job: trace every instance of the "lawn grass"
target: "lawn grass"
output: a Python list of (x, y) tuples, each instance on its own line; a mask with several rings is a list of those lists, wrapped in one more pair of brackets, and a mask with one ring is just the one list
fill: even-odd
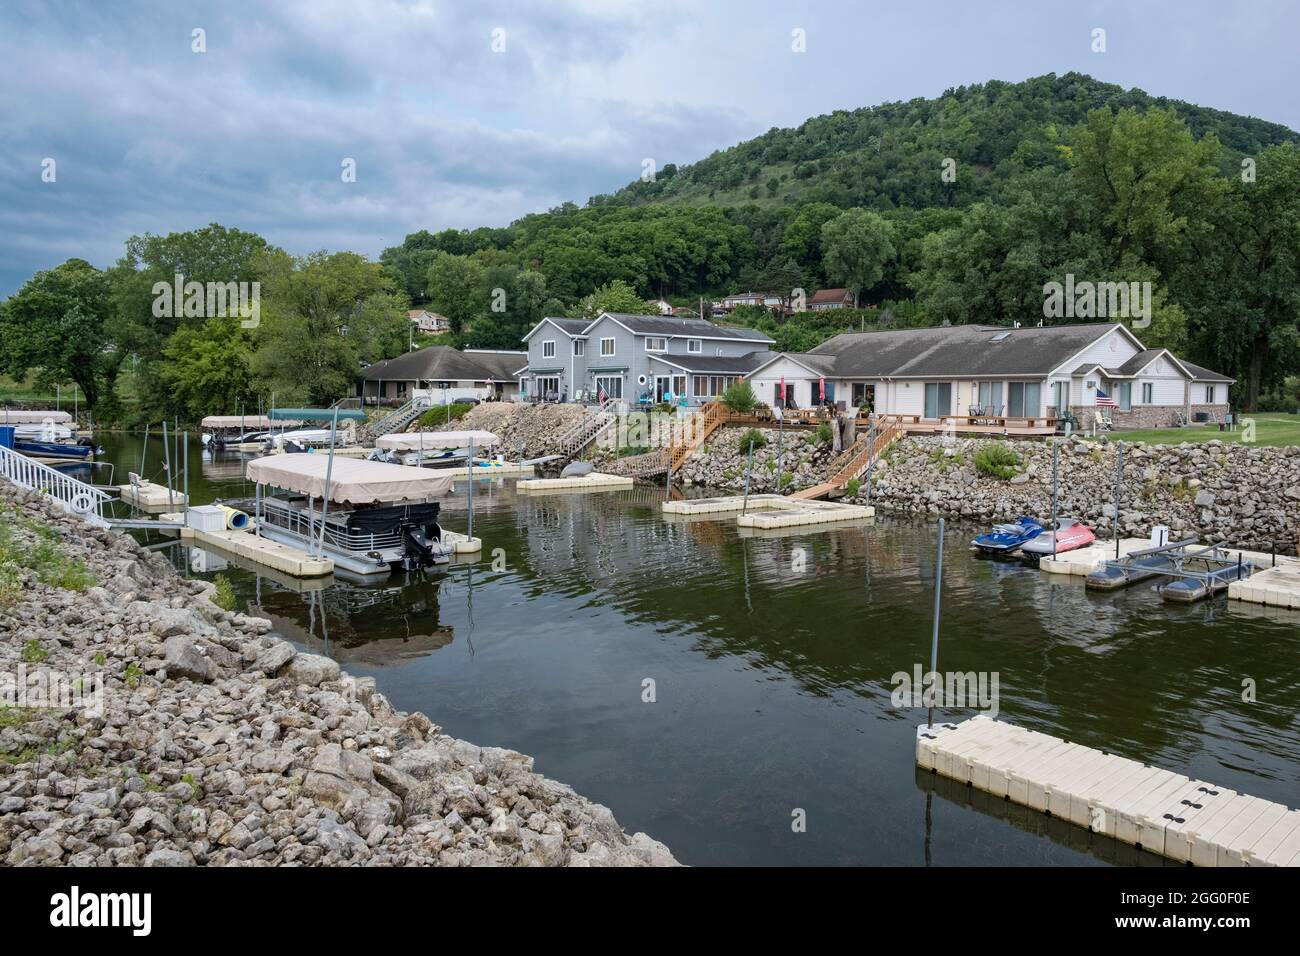
[(1217, 439), (1224, 442), (1241, 443), (1248, 433), (1246, 426), (1251, 420), (1256, 425), (1252, 444), (1267, 446), (1285, 446), (1300, 445), (1300, 415), (1281, 413), (1246, 413), (1241, 416), (1241, 424), (1232, 431), (1219, 431), (1217, 425), (1193, 426), (1182, 428), (1151, 429), (1127, 431), (1114, 431), (1105, 434), (1112, 441), (1141, 442), (1156, 444), (1202, 443)]

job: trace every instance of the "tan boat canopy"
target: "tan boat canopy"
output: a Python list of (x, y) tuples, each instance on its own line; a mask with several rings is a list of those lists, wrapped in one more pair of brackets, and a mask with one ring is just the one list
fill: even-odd
[[(269, 429), (273, 427), (270, 419), (264, 415), (247, 415), (243, 416), (235, 415), (215, 415), (204, 417), (201, 421), (201, 425), (206, 428), (228, 428)], [(300, 424), (299, 422), (281, 421), (277, 420), (274, 426), (283, 427)]]
[(39, 424), (48, 420), (57, 423), (65, 423), (71, 421), (71, 415), (65, 411), (42, 410), (22, 410), (2, 408), (0, 412), (0, 424)]
[(374, 442), (377, 448), (392, 451), (417, 451), (424, 449), (468, 448), (472, 440), (476, 450), (488, 448), (499, 443), (499, 438), (495, 434), (485, 431), (445, 431), (433, 432), (398, 433), (381, 436)]
[[(420, 501), (450, 492), (454, 478), (453, 474), (443, 474), (416, 467), (334, 456), (329, 493), (330, 501), (341, 504), (366, 504), (379, 502)], [(254, 482), (318, 498), (324, 498), (330, 455), (322, 453), (271, 454), (248, 462), (247, 477)]]

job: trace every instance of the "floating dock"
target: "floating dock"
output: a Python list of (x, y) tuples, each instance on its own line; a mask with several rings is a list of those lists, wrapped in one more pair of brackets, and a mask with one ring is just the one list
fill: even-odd
[(186, 497), (183, 493), (152, 482), (141, 482), (137, 484), (116, 485), (121, 500), (146, 513), (158, 513), (186, 506)]
[[(190, 541), (202, 547), (217, 550), (298, 578), (307, 578), (333, 574), (334, 560), (326, 555), (316, 558), (297, 548), (258, 535), (252, 530), (238, 530), (203, 531), (193, 527), (181, 526), (179, 530), (183, 541)], [(183, 514), (165, 515), (163, 519), (173, 518), (184, 521)]]
[(957, 724), (947, 723), (917, 727), (916, 765), (1018, 804), (1032, 808), (1174, 860), (1201, 866), (1300, 866), (1300, 811), (1128, 759), (980, 715)]
[[(1088, 546), (1070, 551), (1060, 553), (1054, 558), (1047, 554), (1040, 559), (1039, 569), (1054, 574), (1061, 574), (1085, 577), (1104, 566), (1106, 562), (1116, 558), (1115, 540), (1099, 540)], [(1122, 558), (1135, 551), (1149, 549), (1151, 545), (1150, 539), (1140, 538), (1120, 538), (1119, 556)]]
[(571, 493), (579, 493), (593, 491), (602, 491), (633, 488), (635, 482), (632, 477), (614, 475), (596, 472), (592, 472), (584, 476), (551, 478), (528, 478), (519, 480), (516, 485), (516, 490), (523, 492), (556, 491)]
[(737, 527), (764, 530), (772, 530), (824, 525), (847, 521), (860, 521), (874, 516), (874, 509), (869, 506), (848, 504), (836, 502), (793, 498), (775, 493), (748, 496), (730, 496), (667, 501), (662, 504), (663, 514), (710, 519), (735, 514)]
[[(472, 477), (476, 479), (484, 479), (510, 477), (522, 477), (533, 478), (536, 473), (536, 466), (507, 462), (502, 464), (476, 464), (473, 470)], [(470, 476), (466, 468), (462, 466), (455, 470), (455, 480), (460, 481), (468, 480)]]
[(1228, 595), (1230, 599), (1280, 608), (1300, 609), (1300, 560), (1293, 558), (1283, 559), (1279, 557), (1277, 567), (1266, 566), (1245, 580), (1232, 582), (1228, 586)]

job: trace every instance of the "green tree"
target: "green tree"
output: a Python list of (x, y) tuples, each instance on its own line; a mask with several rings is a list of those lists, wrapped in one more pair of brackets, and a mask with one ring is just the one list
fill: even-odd
[(107, 275), (84, 260), (73, 258), (54, 268), (37, 273), (0, 307), (0, 369), (11, 376), (24, 377), (36, 369), (38, 382), (44, 387), (71, 380), (82, 390), (92, 411), (112, 403), (113, 386), (124, 353), (111, 348), (111, 285)]
[(641, 298), (631, 286), (620, 280), (615, 280), (598, 288), (578, 302), (577, 311), (580, 317), (592, 321), (604, 312), (632, 314), (657, 314), (659, 310), (657, 306)]
[(176, 330), (164, 344), (161, 361), (156, 366), (163, 385), (172, 396), (173, 406), (190, 421), (196, 421), (207, 415), (231, 413), (240, 399), (247, 402), (253, 394), (250, 371), (251, 333), (242, 327), (238, 316), (210, 318), (197, 328), (187, 326)]
[(458, 337), (474, 318), (487, 311), (489, 295), (485, 269), (476, 261), (466, 256), (439, 252), (433, 258), (427, 270), (426, 287), (430, 303), (434, 309), (449, 319), (452, 333)]
[(879, 214), (860, 208), (848, 210), (836, 218), (825, 223), (822, 228), (823, 263), (828, 279), (833, 282), (843, 282), (853, 295), (856, 307), (861, 292), (879, 283), (884, 276), (886, 266), (896, 255), (893, 226)]

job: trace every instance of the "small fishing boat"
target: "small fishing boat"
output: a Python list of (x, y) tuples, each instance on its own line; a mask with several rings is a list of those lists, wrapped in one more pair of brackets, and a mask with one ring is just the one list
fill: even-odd
[(1035, 519), (1023, 515), (1018, 521), (998, 524), (990, 531), (976, 537), (971, 543), (974, 548), (982, 552), (992, 554), (1009, 554), (1018, 550), (1028, 541), (1043, 533), (1044, 529), (1043, 525)]
[[(413, 570), (450, 561), (454, 533), (444, 533), (438, 522), (440, 505), (435, 499), (450, 492), (454, 475), (394, 464), (347, 458), (337, 458), (315, 453), (280, 453), (249, 461), (247, 478), (256, 484), (256, 498), (228, 504), (255, 516), (255, 533), (315, 553), (322, 552), (333, 559), (336, 566), (361, 576), (386, 575), (397, 568)], [(264, 489), (279, 489), (274, 495), (264, 495)]]
[(371, 458), (375, 460), (437, 468), (444, 467), (466, 467), (472, 447), (475, 458), (499, 444), (499, 437), (489, 431), (471, 430), (465, 431), (395, 433), (378, 437)]
[(1077, 518), (1063, 517), (1058, 519), (1054, 531), (1046, 531), (1025, 542), (1021, 547), (1022, 553), (1035, 557), (1071, 551), (1084, 547), (1093, 543), (1096, 538), (1092, 530)]
[[(220, 448), (225, 446), (264, 441), (271, 435), (272, 421), (265, 415), (214, 415), (204, 417), (200, 424), (204, 430), (201, 434), (202, 445), (206, 447)], [(300, 424), (296, 422), (280, 422), (281, 427)]]
[(93, 442), (90, 438), (83, 438), (73, 442), (15, 440), (13, 446), (15, 451), (32, 458), (57, 460), (89, 461), (97, 451)]

